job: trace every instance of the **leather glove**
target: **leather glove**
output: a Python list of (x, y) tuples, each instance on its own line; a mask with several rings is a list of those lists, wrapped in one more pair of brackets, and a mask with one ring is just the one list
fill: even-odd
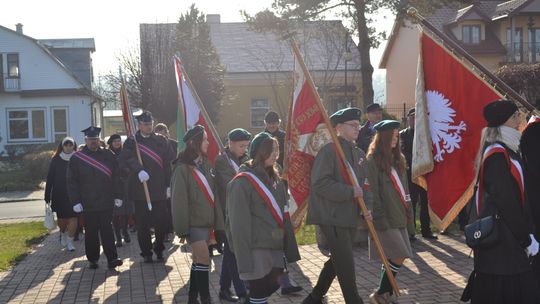
[(219, 245), (223, 245), (226, 240), (226, 235), (224, 231), (222, 230), (215, 230), (214, 233), (216, 241)]
[(150, 176), (148, 174), (145, 170), (141, 170), (138, 174), (138, 177), (141, 183), (143, 183), (149, 180)]
[(73, 206), (73, 211), (77, 213), (81, 213), (83, 211), (83, 207), (81, 203), (79, 203)]
[(531, 244), (526, 248), (526, 252), (528, 256), (535, 256), (539, 251), (539, 244), (537, 240), (535, 238), (533, 234), (530, 234)]
[(123, 203), (124, 202), (120, 199), (114, 199), (114, 202), (115, 206), (119, 208), (122, 207)]
[(171, 187), (167, 187), (166, 192), (166, 197), (167, 199), (171, 198)]

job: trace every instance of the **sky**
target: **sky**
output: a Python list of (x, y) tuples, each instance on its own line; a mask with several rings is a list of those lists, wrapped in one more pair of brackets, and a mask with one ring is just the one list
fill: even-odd
[[(177, 22), (181, 13), (186, 12), (191, 4), (195, 3), (199, 10), (206, 14), (221, 14), (221, 22), (244, 22), (239, 10), (246, 10), (250, 15), (269, 7), (273, 0), (179, 0), (175, 1), (167, 0), (154, 0), (148, 1), (134, 0), (130, 1), (122, 0), (95, 0), (91, 1), (69, 0), (54, 0), (50, 1), (32, 0), (19, 0), (15, 1), (3, 1), (0, 25), (14, 30), (17, 23), (23, 24), (23, 30), (24, 34), (36, 39), (69, 38), (95, 38), (96, 51), (93, 55), (94, 72), (96, 77), (109, 71), (117, 70), (115, 57), (123, 51), (130, 48), (138, 47), (139, 23), (154, 23)], [(388, 11), (377, 17), (376, 28), (391, 31), (393, 18)], [(377, 68), (385, 43), (377, 49), (372, 51), (372, 65)], [(340, 19), (329, 14), (326, 19)]]

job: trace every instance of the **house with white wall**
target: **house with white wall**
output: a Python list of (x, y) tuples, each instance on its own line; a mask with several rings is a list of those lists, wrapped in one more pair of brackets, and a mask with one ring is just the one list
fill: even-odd
[(92, 92), (92, 67), (91, 54), (95, 51), (94, 38), (78, 39), (59, 39), (37, 40), (23, 34), (22, 25), (17, 23), (15, 30), (0, 26), (0, 155), (11, 153), (21, 153), (32, 146), (57, 142), (66, 136), (73, 136), (79, 145), (84, 139), (81, 130), (91, 125), (102, 126), (102, 103)]

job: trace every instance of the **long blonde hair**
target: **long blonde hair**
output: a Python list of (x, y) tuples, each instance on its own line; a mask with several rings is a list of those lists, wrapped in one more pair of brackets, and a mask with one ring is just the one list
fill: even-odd
[(501, 132), (499, 127), (484, 127), (481, 133), (481, 136), (479, 148), (475, 161), (475, 184), (478, 180), (479, 173), (482, 163), (484, 151), (486, 147), (490, 144), (494, 143), (499, 140), (500, 140), (501, 136)]

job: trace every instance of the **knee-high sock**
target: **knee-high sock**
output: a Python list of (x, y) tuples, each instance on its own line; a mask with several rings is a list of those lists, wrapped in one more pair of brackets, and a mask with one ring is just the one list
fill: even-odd
[[(389, 280), (388, 275), (384, 266), (385, 265), (382, 265), (381, 274), (381, 278), (379, 286), (377, 292), (379, 294), (383, 294), (387, 292), (391, 293), (391, 295), (393, 291)], [(392, 274), (396, 277), (398, 272), (401, 267), (402, 266), (391, 262), (392, 261), (388, 260), (391, 271), (392, 269)]]
[(199, 264), (195, 264), (195, 269), (197, 284), (198, 291), (201, 298), (201, 300), (206, 299), (210, 297), (209, 288), (209, 265)]
[(194, 297), (193, 296), (196, 298), (198, 294), (196, 269), (196, 265), (197, 264), (193, 263), (191, 268), (190, 277), (189, 293), (190, 297)]

